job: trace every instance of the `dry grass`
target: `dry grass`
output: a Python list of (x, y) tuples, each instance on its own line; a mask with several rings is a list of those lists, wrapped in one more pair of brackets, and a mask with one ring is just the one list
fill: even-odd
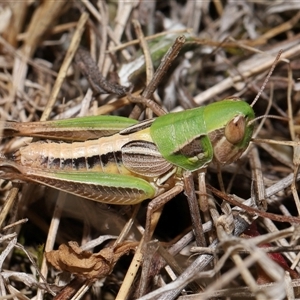
[[(228, 299), (299, 299), (299, 257), (298, 234), (299, 220), (300, 208), (297, 189), (299, 158), (298, 150), (299, 120), (299, 74), (300, 38), (299, 34), (300, 2), (294, 1), (128, 1), (46, 1), (2, 1), (0, 5), (0, 94), (0, 114), (2, 120), (29, 122), (103, 114), (120, 115), (139, 119), (152, 118), (153, 112), (140, 104), (133, 104), (121, 93), (108, 92), (118, 85), (100, 87), (80, 72), (80, 62), (74, 63), (74, 57), (79, 45), (89, 49), (107, 83), (118, 82), (122, 85), (132, 87), (132, 95), (153, 98), (165, 111), (176, 111), (210, 103), (233, 95), (251, 103), (260, 89), (279, 51), (282, 50), (281, 58), (254, 108), (256, 116), (264, 115), (270, 101), (272, 105), (267, 114), (281, 117), (281, 119), (266, 118), (258, 129), (256, 139), (238, 162), (221, 169), (226, 192), (215, 196), (209, 192), (207, 198), (207, 207), (201, 203), (201, 221), (206, 243), (196, 247), (185, 195), (182, 193), (166, 205), (155, 232), (156, 241), (150, 243), (146, 255), (142, 256), (136, 246), (141, 239), (148, 200), (138, 208), (126, 206), (110, 206), (78, 198), (37, 185), (29, 184), (13, 184), (4, 180), (1, 186), (1, 248), (0, 299), (51, 299), (55, 293), (57, 299), (66, 299), (84, 287), (76, 299), (134, 299), (143, 294), (142, 299)], [(44, 251), (48, 252), (69, 241), (76, 241), (86, 249), (93, 249), (102, 255), (87, 255), (93, 269), (100, 268), (97, 276), (83, 272), (86, 257), (74, 243), (64, 255), (68, 258), (75, 256), (81, 268), (74, 270), (68, 265), (70, 273), (57, 274), (42, 260)], [(151, 81), (164, 54), (181, 34), (185, 36), (187, 41), (165, 76), (158, 79), (157, 86)], [(11, 153), (32, 140), (27, 138), (2, 138), (1, 153)], [(216, 166), (208, 167), (206, 182), (219, 190)], [(112, 245), (119, 235), (119, 240), (130, 240), (131, 244), (123, 244), (117, 249)], [(138, 67), (143, 50), (147, 66)], [(195, 174), (196, 194), (199, 195), (198, 178)], [(143, 266), (143, 273), (137, 267), (141, 259)], [(236, 204), (242, 201), (246, 207), (239, 208)], [(108, 267), (102, 265), (113, 257)], [(124, 236), (125, 228), (131, 231)], [(154, 47), (159, 48), (153, 55)], [(261, 143), (267, 139), (271, 143)]]

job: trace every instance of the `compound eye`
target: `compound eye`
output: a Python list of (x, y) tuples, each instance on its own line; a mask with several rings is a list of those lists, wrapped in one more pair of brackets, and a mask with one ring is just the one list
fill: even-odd
[(246, 121), (244, 116), (238, 115), (240, 116), (237, 116), (229, 122), (227, 124), (225, 128), (225, 136), (228, 141), (233, 144), (236, 144), (242, 141), (244, 137), (246, 124)]

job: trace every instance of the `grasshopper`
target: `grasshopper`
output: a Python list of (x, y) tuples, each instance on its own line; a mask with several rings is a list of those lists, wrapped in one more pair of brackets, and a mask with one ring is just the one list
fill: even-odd
[[(4, 179), (38, 183), (89, 199), (109, 204), (130, 205), (139, 203), (147, 199), (152, 199), (164, 194), (176, 185), (182, 184), (183, 171), (187, 170), (192, 172), (198, 170), (204, 169), (211, 163), (222, 165), (229, 164), (238, 159), (248, 146), (253, 132), (255, 115), (251, 105), (239, 99), (230, 98), (201, 107), (180, 112), (171, 113), (152, 119), (141, 122), (128, 118), (112, 116), (84, 117), (65, 120), (25, 123), (9, 122), (2, 122), (3, 136), (30, 136), (47, 138), (52, 140), (32, 142), (10, 155), (2, 156), (0, 162), (0, 177)], [(70, 142), (62, 142), (53, 140), (67, 140)]]

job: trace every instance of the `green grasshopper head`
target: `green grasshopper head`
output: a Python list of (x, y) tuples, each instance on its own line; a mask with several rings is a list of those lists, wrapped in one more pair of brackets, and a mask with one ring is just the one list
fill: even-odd
[(213, 157), (213, 161), (219, 164), (229, 164), (238, 159), (246, 149), (248, 146), (252, 136), (254, 128), (253, 122), (251, 122), (255, 117), (252, 107), (247, 103), (241, 100), (230, 99), (221, 101), (207, 106), (204, 113), (208, 134), (212, 144), (214, 154)]

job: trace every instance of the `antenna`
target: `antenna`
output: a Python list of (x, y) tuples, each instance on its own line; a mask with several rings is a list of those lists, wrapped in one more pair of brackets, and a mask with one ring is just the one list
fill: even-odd
[(253, 101), (251, 105), (251, 107), (253, 107), (261, 95), (263, 91), (273, 72), (275, 67), (278, 62), (283, 51), (284, 50), (280, 50), (277, 55), (266, 78), (265, 79), (263, 84), (260, 90), (257, 95)]

